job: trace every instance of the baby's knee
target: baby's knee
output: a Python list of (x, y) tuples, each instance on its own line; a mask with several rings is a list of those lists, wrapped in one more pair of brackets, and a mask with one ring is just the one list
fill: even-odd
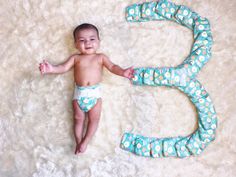
[(84, 121), (85, 117), (85, 116), (80, 114), (74, 113), (74, 117), (75, 121)]
[(89, 121), (96, 123), (98, 123), (100, 120), (100, 116), (98, 115), (89, 115), (88, 117)]

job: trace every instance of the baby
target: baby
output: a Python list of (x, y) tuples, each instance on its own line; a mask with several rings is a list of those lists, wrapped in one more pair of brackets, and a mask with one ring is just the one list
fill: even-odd
[[(109, 58), (105, 55), (101, 53), (97, 53), (97, 48), (98, 50), (100, 44), (99, 31), (94, 25), (85, 23), (80, 25), (76, 27), (73, 33), (75, 46), (79, 52), (70, 56), (64, 63), (57, 65), (53, 65), (48, 62), (44, 60), (39, 67), (41, 74), (60, 74), (69, 71), (73, 66), (74, 70), (74, 74), (75, 86), (73, 99), (72, 103), (74, 112), (74, 133), (76, 144), (75, 154), (83, 153), (86, 149), (89, 142), (91, 140), (97, 129), (100, 117), (102, 104), (100, 83), (102, 79), (102, 71), (104, 66), (111, 72), (117, 75), (130, 79), (133, 77), (133, 73), (134, 71), (132, 67), (125, 69), (123, 69), (119, 66), (111, 62)], [(84, 122), (86, 114), (88, 117), (88, 122), (85, 134), (83, 137)]]

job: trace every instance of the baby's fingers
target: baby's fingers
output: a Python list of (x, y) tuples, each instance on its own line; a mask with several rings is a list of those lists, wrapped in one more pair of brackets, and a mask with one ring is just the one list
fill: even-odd
[(43, 60), (43, 62), (47, 67), (49, 64), (49, 62), (45, 60)]
[(39, 67), (39, 69), (42, 75), (43, 73), (44, 75), (45, 70), (44, 72), (45, 68), (45, 66), (42, 62)]
[(132, 79), (134, 76), (134, 72), (135, 72), (133, 68), (133, 66), (130, 71), (130, 75)]
[(135, 71), (133, 65), (131, 68), (130, 66), (130, 72), (133, 76)]

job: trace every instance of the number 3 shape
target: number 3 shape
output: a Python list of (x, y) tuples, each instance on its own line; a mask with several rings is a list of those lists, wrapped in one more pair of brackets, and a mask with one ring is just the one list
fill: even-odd
[(176, 87), (187, 95), (195, 106), (198, 113), (198, 129), (190, 135), (186, 137), (156, 138), (145, 137), (141, 135), (137, 135), (130, 133), (125, 133), (122, 138), (121, 143), (121, 148), (139, 155), (149, 157), (176, 157), (183, 158), (192, 155), (198, 155), (207, 147), (210, 142), (214, 140), (217, 126), (217, 119), (215, 110), (212, 102), (207, 92), (201, 84), (196, 78), (197, 74), (201, 69), (209, 60), (211, 56), (212, 36), (208, 19), (202, 17), (185, 6), (175, 4), (166, 0), (162, 0), (155, 2), (147, 2), (140, 4), (134, 4), (126, 8), (126, 19), (130, 22), (140, 22), (152, 20), (167, 20), (174, 21), (182, 25), (187, 27), (193, 31), (194, 39), (193, 47), (192, 47), (190, 55), (181, 64), (176, 67), (146, 68), (135, 68), (135, 73), (132, 82), (134, 85), (167, 86)]

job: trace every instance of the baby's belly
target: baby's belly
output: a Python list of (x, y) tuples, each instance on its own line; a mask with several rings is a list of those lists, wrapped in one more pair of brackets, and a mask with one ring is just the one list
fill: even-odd
[(102, 79), (101, 74), (90, 74), (89, 73), (85, 74), (75, 75), (75, 81), (76, 85), (83, 86), (88, 86), (95, 85), (101, 82)]

